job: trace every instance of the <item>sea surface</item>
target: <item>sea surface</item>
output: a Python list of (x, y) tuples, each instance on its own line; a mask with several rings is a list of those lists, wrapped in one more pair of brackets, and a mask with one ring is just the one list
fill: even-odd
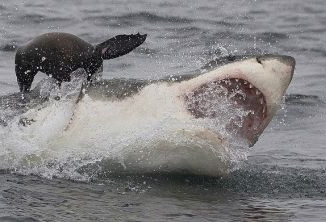
[[(9, 0), (1, 0), (0, 8), (0, 95), (6, 95), (18, 91), (14, 69), (15, 49), (39, 34), (52, 31), (59, 31), (72, 33), (93, 44), (99, 43), (118, 34), (147, 33), (148, 37), (145, 43), (128, 55), (104, 62), (103, 78), (113, 78), (117, 77), (147, 79), (157, 79), (174, 74), (187, 74), (222, 54), (270, 53), (291, 55), (296, 59), (295, 73), (280, 110), (258, 141), (249, 151), (248, 157), (228, 176), (219, 178), (188, 175), (154, 174), (107, 174), (105, 170), (96, 173), (88, 172), (86, 177), (76, 177), (75, 168), (63, 161), (55, 169), (50, 166), (38, 170), (30, 166), (19, 167), (16, 162), (12, 168), (0, 162), (0, 221), (188, 221), (326, 221), (326, 199), (326, 0), (223, 0), (161, 0), (118, 1), (96, 0)], [(1, 134), (0, 160), (9, 159), (7, 139)], [(16, 139), (15, 152), (23, 155), (27, 148)], [(34, 86), (46, 75), (38, 73)], [(92, 152), (92, 144), (87, 151)]]

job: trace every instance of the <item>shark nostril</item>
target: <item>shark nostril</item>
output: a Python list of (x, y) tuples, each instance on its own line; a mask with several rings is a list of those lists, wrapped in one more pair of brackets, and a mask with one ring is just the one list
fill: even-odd
[(258, 57), (256, 57), (256, 61), (260, 64), (262, 64), (262, 62), (260, 58)]

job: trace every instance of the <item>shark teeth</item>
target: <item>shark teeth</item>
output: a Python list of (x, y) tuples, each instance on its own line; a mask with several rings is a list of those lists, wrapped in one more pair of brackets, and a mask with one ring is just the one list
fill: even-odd
[[(224, 79), (205, 83), (187, 94), (185, 96), (188, 111), (196, 118), (206, 118), (213, 119), (218, 118), (225, 112), (225, 108), (222, 103), (226, 97), (228, 101), (227, 109), (235, 115), (241, 115), (243, 111), (248, 112), (248, 115), (244, 114), (241, 118), (241, 122), (237, 122), (237, 118), (232, 118), (228, 124), (231, 128), (236, 128), (239, 132), (246, 131), (246, 133), (255, 133), (260, 127), (267, 115), (267, 104), (263, 93), (250, 82), (240, 78), (232, 78), (228, 79)], [(216, 105), (221, 103), (221, 108)], [(238, 112), (239, 109), (241, 112)]]

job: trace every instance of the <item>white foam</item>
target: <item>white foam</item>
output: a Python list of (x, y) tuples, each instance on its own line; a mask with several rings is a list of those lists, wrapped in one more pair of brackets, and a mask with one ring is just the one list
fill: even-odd
[[(92, 178), (98, 173), (105, 171), (116, 172), (124, 171), (141, 173), (148, 172), (184, 172), (207, 175), (222, 175), (232, 170), (233, 165), (246, 157), (248, 149), (243, 146), (234, 153), (227, 139), (228, 134), (223, 130), (223, 126), (218, 126), (214, 120), (201, 120), (192, 118), (186, 111), (176, 88), (171, 87), (167, 84), (154, 84), (144, 88), (139, 94), (120, 101), (104, 101), (94, 100), (86, 95), (81, 102), (75, 105), (75, 97), (63, 99), (57, 101), (52, 99), (45, 107), (39, 110), (35, 108), (30, 110), (22, 116), (33, 121), (30, 126), (23, 126), (18, 124), (20, 117), (15, 118), (8, 127), (1, 129), (0, 169), (13, 169), (21, 173), (32, 173), (50, 178), (54, 176), (83, 180)], [(65, 90), (61, 90), (61, 95), (65, 94)]]

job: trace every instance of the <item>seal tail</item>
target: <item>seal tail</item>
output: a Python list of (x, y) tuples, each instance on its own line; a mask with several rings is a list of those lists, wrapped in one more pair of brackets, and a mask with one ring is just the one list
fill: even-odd
[(111, 59), (127, 54), (140, 45), (144, 42), (147, 36), (147, 34), (142, 35), (138, 33), (139, 34), (133, 35), (135, 34), (129, 35), (118, 35), (106, 41), (95, 46), (96, 53), (99, 53), (103, 59)]

